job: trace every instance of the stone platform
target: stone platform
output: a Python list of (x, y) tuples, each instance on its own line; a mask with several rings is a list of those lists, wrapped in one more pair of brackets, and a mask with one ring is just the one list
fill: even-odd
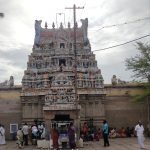
[[(140, 149), (137, 143), (137, 139), (135, 138), (119, 138), (115, 139), (110, 139), (110, 147), (103, 147), (103, 142), (102, 138), (99, 142), (84, 142), (84, 148), (80, 148), (77, 150), (140, 150)], [(7, 141), (7, 144), (2, 146), (1, 144), (0, 146), (0, 150), (18, 150), (17, 146), (15, 141)], [(26, 146), (22, 149), (25, 150), (43, 150), (39, 148), (36, 147), (36, 146), (28, 145), (30, 146)], [(150, 150), (150, 138), (146, 138), (145, 143), (145, 150)]]

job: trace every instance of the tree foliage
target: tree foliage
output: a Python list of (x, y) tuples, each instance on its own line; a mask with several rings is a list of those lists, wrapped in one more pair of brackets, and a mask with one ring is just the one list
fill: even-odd
[(149, 83), (145, 83), (143, 86), (144, 89), (144, 93), (139, 95), (139, 94), (135, 96), (134, 97), (133, 101), (140, 102), (144, 100), (146, 100), (147, 96), (149, 100), (150, 92), (150, 83), (148, 82)]
[(143, 43), (139, 42), (137, 44), (137, 49), (139, 50), (139, 54), (136, 55), (136, 56), (129, 58), (128, 58), (125, 60), (127, 69), (130, 70), (132, 70), (134, 74), (134, 77), (143, 79), (147, 79), (148, 82), (143, 85), (144, 91), (144, 93), (139, 95), (139, 94), (134, 97), (134, 101), (141, 101), (146, 100), (147, 96), (149, 100), (150, 92), (150, 45), (144, 45)]
[(139, 50), (139, 54), (136, 55), (136, 56), (129, 58), (128, 57), (125, 61), (127, 69), (128, 70), (132, 70), (134, 74), (134, 77), (145, 79), (147, 79), (148, 82), (150, 82), (150, 45), (144, 45), (143, 43), (139, 42), (137, 44), (137, 49)]

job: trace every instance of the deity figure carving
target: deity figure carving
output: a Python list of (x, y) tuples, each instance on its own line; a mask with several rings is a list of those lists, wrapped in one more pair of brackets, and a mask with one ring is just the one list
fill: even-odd
[(38, 46), (39, 46), (40, 39), (41, 31), (41, 26), (42, 20), (35, 20), (35, 35), (34, 44)]
[(70, 28), (70, 22), (68, 22), (68, 28)]
[(52, 27), (54, 30), (55, 26), (54, 21), (52, 24)]
[(60, 24), (60, 29), (64, 28), (63, 27), (62, 21)]
[(99, 80), (102, 85), (104, 84), (104, 80), (102, 75), (100, 73), (99, 76)]
[(66, 89), (63, 87), (59, 88), (58, 88), (56, 92), (55, 92), (51, 90), (49, 91), (45, 97), (45, 104), (48, 105), (59, 104), (66, 103), (64, 104), (68, 103), (66, 104), (70, 103), (74, 103), (75, 97), (74, 91), (70, 88), (69, 90), (68, 88)]

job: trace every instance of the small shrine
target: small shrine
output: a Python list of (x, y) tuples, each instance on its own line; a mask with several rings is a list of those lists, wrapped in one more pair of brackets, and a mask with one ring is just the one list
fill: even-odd
[(12, 76), (11, 75), (9, 80), (5, 80), (4, 82), (0, 82), (0, 88), (9, 88), (14, 87), (14, 77)]

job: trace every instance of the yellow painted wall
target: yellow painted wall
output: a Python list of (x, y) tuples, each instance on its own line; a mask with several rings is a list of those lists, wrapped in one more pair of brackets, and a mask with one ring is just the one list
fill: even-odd
[(14, 91), (0, 91), (0, 100), (15, 100), (13, 99), (18, 100), (20, 99), (20, 91), (12, 90)]

